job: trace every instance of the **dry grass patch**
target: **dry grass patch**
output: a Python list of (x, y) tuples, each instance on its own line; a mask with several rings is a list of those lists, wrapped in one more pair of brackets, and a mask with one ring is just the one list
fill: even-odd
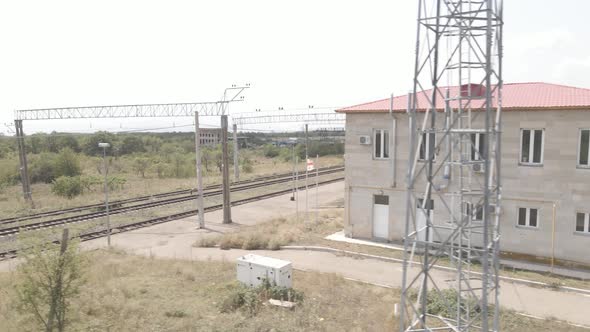
[(269, 250), (279, 250), (281, 246), (297, 243), (313, 243), (320, 240), (325, 236), (342, 228), (341, 217), (341, 212), (337, 210), (328, 210), (320, 213), (317, 224), (314, 220), (309, 222), (298, 221), (294, 218), (278, 218), (271, 221), (243, 228), (235, 232), (225, 234), (219, 237), (205, 237), (197, 241), (193, 246), (200, 247), (211, 247), (217, 245), (222, 249)]

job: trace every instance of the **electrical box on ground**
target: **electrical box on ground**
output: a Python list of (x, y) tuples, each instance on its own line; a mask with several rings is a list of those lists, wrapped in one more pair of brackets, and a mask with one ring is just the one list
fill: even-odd
[(249, 286), (255, 287), (261, 285), (265, 278), (272, 284), (283, 287), (291, 288), (292, 284), (292, 266), (291, 262), (273, 258), (251, 254), (247, 254), (237, 259), (237, 277), (239, 281)]

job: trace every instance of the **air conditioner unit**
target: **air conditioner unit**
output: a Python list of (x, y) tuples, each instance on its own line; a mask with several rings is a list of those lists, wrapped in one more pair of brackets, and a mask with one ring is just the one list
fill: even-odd
[(371, 143), (371, 137), (367, 135), (364, 135), (359, 137), (359, 143), (362, 145), (370, 145)]

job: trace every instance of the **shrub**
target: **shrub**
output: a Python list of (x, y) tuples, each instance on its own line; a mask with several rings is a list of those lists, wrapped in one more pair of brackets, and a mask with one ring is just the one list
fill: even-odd
[(214, 247), (217, 243), (219, 239), (215, 237), (202, 237), (193, 245), (196, 247), (203, 247), (207, 248)]
[(260, 233), (248, 233), (243, 240), (242, 249), (247, 250), (255, 250), (266, 249), (267, 246), (269, 242), (269, 240), (267, 237)]
[(68, 321), (67, 317), (71, 301), (78, 293), (84, 281), (84, 271), (87, 266), (86, 258), (81, 254), (75, 241), (69, 244), (63, 253), (60, 253), (59, 245), (46, 238), (41, 239), (30, 239), (32, 243), (27, 243), (22, 247), (29, 248), (23, 251), (24, 262), (18, 268), (18, 274), (16, 290), (18, 297), (18, 309), (36, 321), (40, 330), (55, 331), (65, 331)]
[(74, 177), (62, 176), (54, 180), (52, 184), (52, 192), (59, 196), (65, 197), (69, 199), (82, 194), (83, 190), (82, 184), (79, 176)]
[(185, 312), (181, 310), (176, 310), (172, 311), (166, 311), (165, 314), (166, 317), (175, 318), (182, 318), (187, 316), (189, 315)]
[(31, 164), (29, 175), (30, 173), (30, 179), (32, 183), (37, 183), (41, 182), (46, 183), (50, 183), (56, 178), (55, 171), (55, 163), (56, 155), (53, 153), (42, 153), (39, 155), (35, 155), (31, 159), (30, 166)]
[(220, 307), (220, 311), (226, 313), (235, 311), (239, 309), (243, 310), (249, 316), (253, 316), (257, 314), (261, 307), (263, 302), (273, 299), (286, 301), (299, 302), (303, 301), (304, 297), (303, 293), (294, 289), (290, 288), (281, 287), (265, 279), (262, 284), (257, 287), (252, 288), (241, 284), (236, 287), (221, 303)]
[(273, 158), (279, 155), (280, 151), (281, 150), (277, 147), (271, 144), (266, 144), (263, 148), (263, 152), (264, 156), (269, 158)]
[(280, 240), (275, 238), (272, 238), (268, 243), (267, 248), (270, 250), (280, 250), (282, 245), (283, 245), (283, 241)]
[(252, 173), (253, 171), (253, 164), (251, 159), (247, 157), (245, 157), (242, 161), (242, 171), (246, 173)]
[(0, 160), (0, 189), (8, 186), (16, 184), (20, 178), (18, 162), (14, 160)]
[(63, 148), (55, 158), (54, 168), (54, 172), (55, 178), (60, 178), (58, 177), (65, 176), (72, 177), (77, 176), (81, 174), (81, 168), (80, 163), (78, 157), (72, 149), (68, 148)]

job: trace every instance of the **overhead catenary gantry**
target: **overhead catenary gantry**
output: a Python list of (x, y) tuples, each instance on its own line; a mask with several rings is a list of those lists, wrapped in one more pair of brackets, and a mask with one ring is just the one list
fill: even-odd
[(345, 115), (343, 114), (332, 112), (322, 112), (324, 113), (316, 112), (313, 113), (297, 111), (286, 111), (282, 110), (282, 111), (259, 113), (260, 112), (250, 113), (243, 113), (232, 116), (234, 124), (239, 126), (259, 124), (280, 123), (290, 122), (293, 123), (340, 123), (344, 124), (345, 119)]
[[(125, 118), (152, 117), (195, 117), (196, 152), (197, 160), (200, 160), (199, 141), (199, 125), (198, 116), (220, 116), (222, 127), (226, 132), (225, 140), (221, 143), (227, 145), (227, 117), (230, 103), (243, 100), (243, 92), (250, 87), (249, 83), (242, 86), (233, 85), (225, 90), (221, 100), (210, 102), (178, 103), (149, 104), (115, 105), (70, 107), (15, 110), (15, 118), (16, 136), (19, 155), (21, 177), (24, 198), (34, 208), (30, 184), (24, 139), (23, 120), (53, 120), (76, 119)], [(228, 192), (224, 197), (224, 222), (231, 222), (229, 207), (229, 178), (223, 177), (223, 189)], [(202, 197), (202, 181), (198, 181), (198, 195)], [(199, 226), (204, 227), (203, 215), (199, 213)], [(202, 199), (198, 199), (198, 210), (203, 212)], [(200, 178), (200, 170), (197, 166), (197, 178)]]

